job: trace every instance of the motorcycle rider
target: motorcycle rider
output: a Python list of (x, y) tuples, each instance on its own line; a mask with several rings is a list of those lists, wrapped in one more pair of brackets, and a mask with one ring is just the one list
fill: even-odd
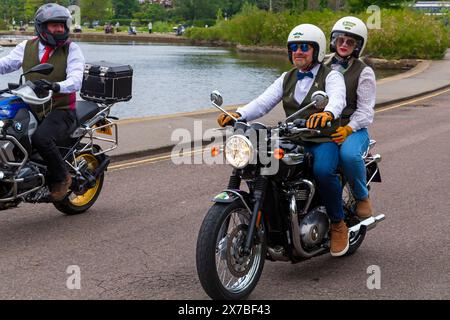
[(346, 107), (341, 114), (341, 125), (332, 136), (334, 142), (340, 144), (340, 162), (357, 202), (356, 212), (359, 218), (364, 219), (372, 216), (373, 212), (366, 183), (366, 170), (362, 156), (368, 147), (370, 139), (367, 128), (373, 121), (376, 96), (376, 81), (374, 71), (359, 59), (367, 42), (368, 33), (367, 28), (363, 21), (355, 17), (348, 16), (338, 20), (332, 28), (330, 39), (330, 51), (335, 53), (324, 64), (344, 74), (346, 88)]
[[(323, 31), (315, 25), (309, 24), (301, 24), (292, 29), (288, 37), (287, 44), (289, 60), (296, 66), (288, 72), (283, 73), (269, 88), (256, 99), (231, 114), (237, 118), (241, 118), (249, 121), (260, 117), (272, 110), (281, 100), (287, 117), (289, 116), (310, 102), (312, 93), (319, 90), (325, 91), (330, 100), (322, 113), (310, 108), (299, 114), (297, 118), (308, 119), (307, 128), (321, 127), (321, 136), (309, 135), (302, 138), (307, 141), (305, 151), (314, 154), (314, 173), (320, 193), (331, 221), (331, 246), (330, 251), (333, 256), (340, 256), (346, 253), (349, 247), (348, 228), (343, 220), (344, 216), (342, 205), (342, 187), (338, 176), (336, 172), (339, 159), (339, 146), (332, 141), (331, 135), (339, 126), (339, 117), (345, 106), (346, 92), (344, 79), (341, 73), (332, 70), (323, 64), (326, 48), (326, 40)], [(220, 114), (217, 120), (220, 126), (225, 126), (234, 120), (225, 114)], [(326, 127), (328, 120), (332, 123), (331, 128)]]
[(72, 181), (56, 143), (68, 137), (71, 129), (75, 127), (76, 121), (75, 104), (77, 91), (81, 89), (85, 60), (80, 47), (69, 40), (70, 25), (72, 18), (68, 9), (55, 3), (47, 3), (38, 8), (34, 17), (36, 38), (24, 41), (16, 46), (8, 55), (0, 60), (0, 73), (3, 74), (15, 71), (21, 68), (25, 71), (41, 63), (49, 62), (54, 66), (54, 70), (49, 75), (33, 74), (26, 75), (24, 79), (33, 81), (38, 88), (45, 90), (52, 90), (54, 94), (50, 102), (42, 106), (32, 106), (33, 110), (42, 122), (37, 129), (32, 138), (32, 143), (47, 164), (49, 174), (48, 178), (52, 200), (59, 201), (65, 198)]

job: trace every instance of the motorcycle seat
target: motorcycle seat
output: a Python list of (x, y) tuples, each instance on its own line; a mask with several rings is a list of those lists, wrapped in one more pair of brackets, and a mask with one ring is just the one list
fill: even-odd
[(87, 101), (77, 101), (76, 104), (76, 112), (78, 124), (82, 124), (90, 119), (97, 114), (100, 110), (97, 104), (93, 102)]

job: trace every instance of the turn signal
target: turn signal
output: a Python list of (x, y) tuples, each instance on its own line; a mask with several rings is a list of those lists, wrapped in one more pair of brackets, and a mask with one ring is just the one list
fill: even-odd
[(211, 148), (211, 156), (214, 157), (218, 156), (220, 153), (220, 148), (217, 146), (215, 146)]
[(280, 160), (284, 157), (284, 150), (280, 148), (276, 148), (275, 150), (274, 148), (274, 152), (273, 154), (275, 159)]

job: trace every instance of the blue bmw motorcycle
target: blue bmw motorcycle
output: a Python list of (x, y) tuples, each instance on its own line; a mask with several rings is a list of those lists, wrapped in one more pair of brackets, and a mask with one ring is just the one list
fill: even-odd
[(50, 202), (62, 213), (70, 215), (83, 213), (95, 203), (102, 189), (105, 172), (110, 162), (109, 157), (105, 154), (117, 147), (117, 124), (111, 121), (114, 117), (109, 116), (110, 110), (114, 103), (104, 104), (87, 101), (77, 101), (76, 110), (77, 120), (76, 125), (72, 128), (70, 137), (63, 141), (57, 141), (58, 147), (72, 177), (72, 184), (68, 193), (62, 201), (52, 203), (47, 182), (47, 167), (44, 161), (32, 146), (31, 139), (40, 122), (31, 105), (38, 107), (51, 100), (53, 92), (49, 91), (42, 94), (30, 80), (22, 84), (22, 77), (28, 73), (49, 74), (53, 71), (53, 66), (49, 64), (40, 64), (21, 75), (19, 84), (8, 83), (8, 88), (0, 91), (0, 210), (16, 207), (21, 202), (35, 203)]

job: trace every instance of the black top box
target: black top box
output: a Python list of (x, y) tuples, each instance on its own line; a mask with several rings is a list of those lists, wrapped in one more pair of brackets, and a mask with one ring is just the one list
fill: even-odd
[(133, 70), (130, 65), (122, 65), (103, 61), (98, 62), (86, 63), (83, 78), (82, 89), (81, 87), (80, 96), (85, 100), (106, 104), (110, 104), (122, 101), (129, 101), (132, 97), (132, 82)]

